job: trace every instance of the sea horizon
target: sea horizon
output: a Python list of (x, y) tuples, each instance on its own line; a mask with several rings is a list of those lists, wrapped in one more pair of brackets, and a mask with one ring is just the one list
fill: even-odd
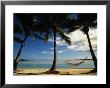
[[(42, 61), (38, 60), (40, 61), (36, 60), (33, 60), (29, 61), (20, 61), (18, 65), (18, 68), (31, 68), (29, 69), (33, 68), (37, 68), (35, 69), (42, 68), (51, 68), (52, 64), (52, 60), (47, 60), (43, 61), (42, 59)], [(63, 60), (58, 60), (56, 64), (56, 68), (60, 68), (69, 69), (74, 69), (78, 68), (76, 69), (81, 68), (94, 68), (94, 64), (92, 60), (87, 60), (83, 63), (79, 65), (75, 66), (70, 64), (65, 63), (65, 61)], [(83, 60), (75, 60), (77, 59), (73, 60), (73, 62), (71, 59), (71, 63), (78, 63), (82, 61)], [(68, 61), (70, 61), (69, 59)]]

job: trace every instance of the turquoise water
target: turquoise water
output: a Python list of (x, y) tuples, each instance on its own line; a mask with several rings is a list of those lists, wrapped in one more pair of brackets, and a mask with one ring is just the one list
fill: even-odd
[[(18, 68), (50, 68), (52, 65), (52, 61), (20, 61), (18, 65)], [(59, 68), (71, 69), (72, 68), (94, 68), (94, 65), (92, 60), (86, 60), (85, 62), (77, 66), (75, 66), (64, 63), (64, 61), (61, 61), (57, 62), (56, 67)], [(75, 62), (75, 61), (74, 60), (74, 62)]]

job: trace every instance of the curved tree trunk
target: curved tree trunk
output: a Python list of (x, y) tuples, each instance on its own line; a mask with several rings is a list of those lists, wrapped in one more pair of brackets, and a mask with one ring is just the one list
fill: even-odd
[(94, 70), (97, 71), (97, 59), (92, 48), (91, 42), (89, 37), (88, 33), (86, 34), (88, 41), (90, 50), (92, 58), (93, 58), (93, 60), (95, 68)]
[(52, 72), (56, 70), (56, 32), (54, 30), (54, 58), (52, 66), (49, 71)]
[(18, 62), (19, 64), (19, 59), (22, 49), (27, 38), (27, 36), (25, 36), (23, 41), (21, 45), (17, 55), (15, 60), (14, 61), (14, 70), (16, 73)]

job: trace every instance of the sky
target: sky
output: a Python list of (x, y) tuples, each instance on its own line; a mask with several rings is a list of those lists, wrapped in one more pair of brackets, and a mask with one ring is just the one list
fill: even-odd
[[(88, 59), (91, 59), (91, 55), (89, 49), (87, 38), (85, 34), (83, 34), (83, 32), (79, 30), (77, 30), (67, 35), (66, 33), (66, 35), (71, 38), (72, 45), (68, 45), (64, 40), (60, 40), (62, 39), (58, 36), (56, 37), (57, 49), (57, 60), (66, 60), (81, 59), (85, 59), (83, 58), (88, 57)], [(34, 41), (33, 42), (32, 37), (28, 37), (25, 43), (25, 45), (22, 50), (20, 57), (20, 58), (30, 60), (41, 60), (39, 61), (44, 60), (44, 61), (47, 60), (52, 60), (53, 58), (53, 51), (54, 49), (53, 40), (52, 36), (48, 41), (49, 42), (42, 41), (44, 40), (37, 39)], [(93, 29), (91, 28), (89, 32), (89, 34), (91, 41), (92, 46), (95, 53), (96, 55), (97, 53), (97, 29)], [(21, 44), (14, 41), (14, 59), (15, 59), (21, 45)], [(23, 39), (24, 36), (21, 34), (13, 34), (15, 35), (22, 39)]]
[[(74, 59), (82, 59), (86, 57), (87, 55), (89, 59), (90, 57), (91, 59), (91, 55), (89, 51), (88, 42), (86, 36), (87, 35), (84, 35), (80, 30), (76, 30), (78, 31), (72, 32), (73, 33), (66, 35), (69, 36), (72, 42), (72, 45), (68, 45), (63, 39), (62, 41), (60, 37), (58, 37), (56, 38), (57, 42), (56, 40), (57, 46), (57, 57), (59, 60)], [(44, 40), (36, 39), (34, 42), (31, 37), (30, 37), (26, 40), (25, 45), (22, 50), (21, 57), (21, 58), (25, 59), (34, 60), (46, 60), (53, 59), (53, 48), (54, 50), (53, 43), (53, 38), (50, 38), (48, 42), (42, 41)], [(93, 49), (95, 52), (96, 54), (97, 48), (97, 30), (93, 29), (95, 30), (90, 30), (89, 33), (91, 41), (91, 42)], [(16, 42), (14, 42), (14, 58), (15, 58), (17, 54), (20, 47), (20, 44)], [(21, 35), (17, 35), (22, 37), (24, 36)]]

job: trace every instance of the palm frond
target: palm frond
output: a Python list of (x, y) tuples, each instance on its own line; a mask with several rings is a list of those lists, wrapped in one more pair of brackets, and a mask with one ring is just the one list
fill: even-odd
[(67, 34), (68, 34), (77, 30), (82, 27), (78, 26), (74, 26), (70, 28), (67, 32)]
[(56, 29), (56, 33), (57, 32), (60, 34), (64, 34), (65, 33), (64, 30), (60, 29), (62, 28), (57, 27)]
[[(95, 13), (88, 14), (90, 13), (85, 14), (81, 13), (83, 14), (79, 14), (79, 19), (80, 19), (79, 23), (85, 26), (92, 27), (98, 26), (97, 25), (97, 14)], [(94, 21), (95, 21), (95, 22), (94, 23)]]
[(15, 41), (22, 44), (23, 42), (23, 40), (19, 38), (14, 36), (14, 41)]
[(42, 40), (44, 40), (44, 38), (37, 34), (33, 34), (33, 37), (38, 38)]
[(89, 30), (89, 27), (85, 26), (84, 27), (80, 29), (84, 34), (88, 34)]
[(64, 34), (60, 34), (62, 39), (63, 39), (70, 45), (71, 45), (71, 41), (69, 37)]
[(19, 34), (23, 33), (23, 31), (19, 25), (14, 25), (14, 33), (21, 33)]
[(50, 33), (48, 31), (45, 35), (45, 41), (47, 42), (50, 36)]

